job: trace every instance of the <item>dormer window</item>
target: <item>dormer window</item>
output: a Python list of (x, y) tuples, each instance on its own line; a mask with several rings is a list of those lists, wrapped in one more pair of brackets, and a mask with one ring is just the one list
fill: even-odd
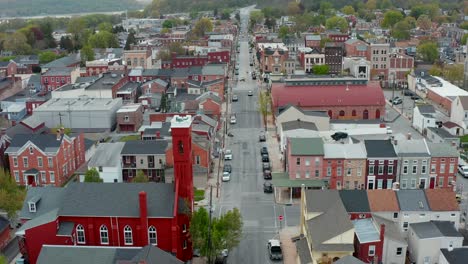
[(29, 204), (29, 212), (36, 212), (36, 203), (31, 202), (27, 204)]

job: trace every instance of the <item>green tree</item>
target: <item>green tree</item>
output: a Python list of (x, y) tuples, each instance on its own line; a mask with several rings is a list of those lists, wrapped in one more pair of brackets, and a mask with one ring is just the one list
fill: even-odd
[(417, 48), (417, 54), (422, 60), (430, 63), (434, 63), (439, 57), (439, 53), (437, 48), (437, 44), (433, 42), (427, 41), (429, 42), (424, 42), (418, 45)]
[(94, 50), (89, 45), (85, 45), (81, 50), (80, 54), (81, 56), (82, 64), (85, 64), (87, 60), (88, 61), (93, 61), (95, 58)]
[(27, 39), (25, 35), (19, 32), (15, 32), (7, 37), (3, 42), (3, 46), (4, 50), (12, 51), (14, 54), (18, 55), (22, 55), (31, 53), (32, 47), (27, 43)]
[(205, 33), (210, 32), (213, 30), (213, 25), (210, 19), (208, 18), (204, 17), (197, 21), (197, 22), (194, 27), (194, 31), (195, 35), (201, 37), (205, 35)]
[(117, 39), (117, 38), (113, 33), (106, 31), (101, 31), (97, 33), (90, 36), (88, 41), (89, 45), (93, 48), (115, 48), (119, 46)]
[(135, 33), (132, 29), (128, 34), (126, 42), (124, 49), (126, 50), (130, 50), (131, 45), (137, 44), (137, 42), (135, 37)]
[(269, 93), (265, 92), (261, 92), (259, 98), (259, 110), (261, 114), (263, 119), (263, 123), (265, 128), (267, 127), (267, 120), (268, 116), (271, 112), (271, 98)]
[(165, 20), (162, 25), (163, 28), (172, 28), (174, 26), (172, 20)]
[(6, 257), (5, 256), (0, 254), (0, 264), (7, 264), (8, 263)]
[(292, 1), (288, 3), (287, 8), (287, 14), (291, 16), (297, 15), (301, 13), (301, 9), (299, 5), (300, 4), (294, 1)]
[(322, 1), (321, 3), (320, 1), (320, 6), (318, 12), (321, 15), (325, 15), (323, 16), (329, 17), (333, 15), (334, 13), (333, 5), (330, 2), (326, 1)]
[(461, 23), (459, 27), (462, 29), (467, 30), (468, 30), (468, 21), (465, 21)]
[(12, 177), (10, 175), (4, 168), (0, 168), (0, 209), (5, 211), (7, 214), (9, 219), (14, 219), (16, 216), (16, 212), (22, 208), (24, 199), (25, 199), (26, 193), (25, 188), (19, 187)]
[(142, 170), (137, 170), (136, 176), (135, 177), (132, 181), (132, 182), (137, 183), (144, 183), (149, 182), (149, 179), (148, 178)]
[(102, 31), (113, 32), (113, 25), (111, 23), (107, 22), (102, 22), (104, 23), (100, 23), (97, 28), (98, 28), (98, 31)]
[(468, 45), (467, 41), (468, 39), (468, 33), (466, 35), (465, 33), (462, 37), (461, 42), (462, 45)]
[(402, 13), (398, 11), (394, 10), (388, 10), (384, 15), (384, 17), (382, 21), (382, 27), (388, 28), (392, 28), (395, 24), (404, 19), (404, 17)]
[(326, 43), (331, 42), (333, 42), (333, 40), (327, 37), (323, 37), (325, 38), (321, 38), (320, 41), (320, 47), (323, 48), (324, 48)]
[(79, 47), (85, 43), (86, 43), (84, 33), (85, 35), (86, 24), (85, 20), (83, 18), (79, 17), (73, 17), (73, 19), (72, 17), (68, 23), (67, 29), (67, 33), (68, 32), (72, 34), (72, 38), (74, 45), (75, 48)]
[(325, 75), (329, 73), (329, 65), (323, 64), (325, 65), (314, 65), (312, 68), (313, 73), (319, 75)]
[(103, 179), (101, 179), (99, 173), (96, 168), (91, 168), (86, 171), (85, 174), (84, 182), (95, 182), (102, 183), (103, 181)]
[(422, 15), (417, 19), (416, 24), (420, 29), (425, 30), (429, 30), (432, 26), (432, 22), (428, 15)]
[(365, 5), (365, 8), (370, 11), (372, 11), (376, 9), (377, 7), (377, 1), (375, 0), (368, 0)]
[(333, 29), (337, 28), (342, 32), (346, 32), (348, 28), (348, 23), (346, 19), (342, 17), (336, 16), (334, 16), (327, 19), (325, 24), (327, 29)]
[(463, 84), (464, 78), (464, 65), (462, 64), (452, 64), (450, 65), (445, 65), (443, 71), (443, 75), (445, 79), (455, 84), (460, 86)]
[(416, 20), (415, 18), (411, 16), (406, 16), (408, 17), (405, 17), (404, 21), (406, 21), (410, 27), (412, 29), (416, 27)]
[(265, 21), (264, 25), (269, 29), (271, 29), (275, 28), (276, 24), (276, 19), (274, 18), (266, 18)]
[(443, 69), (439, 66), (436, 64), (435, 64), (429, 69), (428, 73), (433, 76), (438, 76), (443, 77)]
[(56, 56), (55, 52), (49, 51), (43, 51), (45, 52), (40, 52), (38, 56), (39, 56), (39, 61), (41, 64), (45, 64), (50, 62), (56, 59), (57, 58), (57, 54)]
[(403, 20), (404, 21), (397, 22), (393, 27), (391, 31), (391, 33), (392, 37), (393, 37), (400, 40), (406, 40), (410, 38), (410, 31), (411, 27), (408, 23), (407, 21)]
[(348, 15), (353, 15), (355, 14), (355, 10), (353, 6), (347, 5), (345, 6), (340, 10), (345, 14)]
[(255, 11), (251, 11), (250, 14), (250, 18), (251, 24), (255, 24), (262, 23), (264, 18), (264, 16), (262, 12), (257, 10)]
[(281, 26), (278, 31), (278, 37), (282, 39), (284, 39), (288, 36), (289, 32), (289, 28), (286, 26)]

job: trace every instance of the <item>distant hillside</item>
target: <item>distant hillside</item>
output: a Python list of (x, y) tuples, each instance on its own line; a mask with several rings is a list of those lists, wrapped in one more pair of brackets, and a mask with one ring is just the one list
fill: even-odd
[(140, 9), (144, 7), (144, 4), (137, 0), (0, 0), (0, 17), (23, 16), (38, 16), (42, 15), (65, 14), (91, 12), (100, 12), (130, 10)]

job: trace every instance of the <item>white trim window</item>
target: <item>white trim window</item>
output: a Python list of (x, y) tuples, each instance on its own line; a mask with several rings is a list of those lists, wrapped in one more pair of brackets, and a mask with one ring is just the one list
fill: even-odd
[(149, 244), (153, 245), (157, 245), (157, 231), (155, 227), (154, 226), (150, 226), (148, 229), (148, 234)]
[(55, 172), (51, 171), (49, 171), (50, 184), (51, 183), (55, 183)]
[(43, 161), (42, 157), (37, 157), (38, 167), (42, 168), (43, 166)]
[(394, 166), (392, 165), (390, 166), (388, 166), (388, 173), (386, 174), (391, 175), (392, 175), (394, 170)]
[(369, 248), (368, 252), (368, 256), (375, 256), (375, 245), (370, 245)]
[(103, 225), (101, 225), (100, 230), (100, 240), (101, 244), (105, 244), (105, 245), (109, 244), (109, 239), (108, 230), (107, 226)]
[(76, 230), (77, 242), (79, 244), (84, 244), (86, 243), (85, 238), (85, 232), (84, 227), (80, 224), (76, 226)]
[(19, 171), (14, 171), (14, 174), (15, 180), (18, 184), (20, 181)]
[(128, 225), (124, 227), (124, 244), (127, 245), (133, 245), (133, 243), (132, 228)]
[(14, 167), (18, 167), (18, 158), (17, 157), (13, 157), (13, 163)]

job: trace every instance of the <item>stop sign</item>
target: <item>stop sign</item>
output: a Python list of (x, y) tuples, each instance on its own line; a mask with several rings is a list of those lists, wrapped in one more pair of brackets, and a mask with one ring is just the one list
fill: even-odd
[(283, 215), (279, 215), (278, 219), (279, 217), (279, 221), (282, 221), (283, 219)]

